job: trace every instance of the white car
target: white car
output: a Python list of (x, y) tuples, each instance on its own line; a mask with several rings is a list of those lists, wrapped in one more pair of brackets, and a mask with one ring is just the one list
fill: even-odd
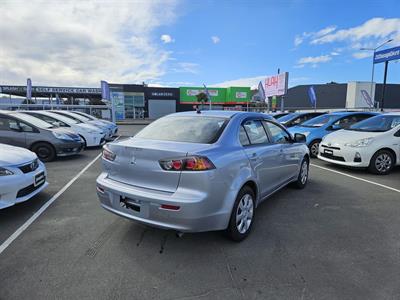
[(2, 209), (13, 205), (17, 203), (23, 202), (28, 200), (41, 191), (46, 188), (48, 184), (46, 180), (47, 174), (45, 166), (37, 157), (35, 153), (23, 148), (8, 145), (4, 144), (0, 144), (0, 209)]
[(104, 131), (95, 126), (74, 120), (52, 112), (46, 111), (24, 111), (24, 113), (31, 115), (44, 121), (51, 124), (64, 128), (70, 129), (78, 134), (83, 140), (85, 144), (85, 147), (99, 146), (105, 144), (105, 135)]
[(98, 121), (111, 127), (112, 129), (113, 135), (116, 135), (118, 131), (118, 127), (115, 123), (110, 121), (97, 118), (89, 114), (83, 112), (77, 111), (73, 111), (73, 113), (78, 114), (82, 116), (84, 116), (91, 120), (93, 120)]
[(98, 128), (105, 132), (105, 139), (107, 140), (111, 140), (113, 135), (113, 133), (111, 127), (99, 121), (89, 119), (89, 118), (83, 116), (69, 111), (55, 110), (51, 111), (51, 112), (70, 118), (74, 119), (73, 120), (82, 122), (86, 124), (89, 124)]
[(346, 166), (367, 168), (371, 173), (382, 175), (387, 174), (392, 170), (395, 165), (400, 165), (400, 112), (394, 112), (392, 113), (387, 113), (373, 117), (352, 125), (349, 129), (337, 131), (326, 136), (322, 140), (320, 144), (318, 158), (325, 161), (336, 164)]

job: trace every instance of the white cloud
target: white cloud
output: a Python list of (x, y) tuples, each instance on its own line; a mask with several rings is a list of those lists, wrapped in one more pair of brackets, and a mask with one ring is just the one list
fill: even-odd
[(24, 84), (27, 77), (31, 77), (34, 84), (90, 86), (98, 86), (101, 79), (111, 82), (140, 82), (160, 78), (165, 72), (165, 65), (171, 53), (160, 48), (154, 41), (154, 31), (159, 27), (170, 24), (176, 19), (177, 1), (163, 1), (161, 6), (159, 1), (119, 1), (117, 6), (112, 2), (84, 1), (73, 0), (64, 2), (56, 1), (3, 1), (0, 7), (1, 20), (0, 25), (1, 46), (0, 65), (0, 83)]
[(171, 71), (178, 73), (186, 73), (197, 74), (198, 72), (199, 64), (190, 62), (178, 62), (177, 65), (177, 67), (171, 68)]
[(314, 34), (312, 35), (316, 37), (321, 37), (326, 35), (336, 30), (337, 26), (329, 26), (320, 30)]
[(296, 35), (294, 40), (294, 44), (296, 48), (306, 40), (309, 39), (313, 39), (321, 37), (334, 31), (338, 27), (334, 26), (329, 26), (327, 27), (322, 29), (317, 32), (304, 32), (300, 35)]
[(163, 36), (162, 34), (160, 38), (162, 42), (166, 44), (171, 43), (175, 41), (171, 36), (167, 34), (163, 34)]
[(246, 87), (250, 86), (252, 89), (257, 88), (259, 82), (263, 80), (267, 77), (267, 75), (263, 75), (261, 76), (257, 76), (253, 77), (243, 78), (231, 80), (226, 81), (210, 85), (210, 87), (221, 87), (242, 86)]
[(303, 43), (303, 37), (298, 35), (296, 37), (295, 35), (294, 43), (295, 47), (299, 47), (298, 46)]
[(214, 44), (216, 44), (220, 42), (220, 38), (217, 36), (212, 36), (211, 39)]
[(336, 56), (340, 55), (340, 52), (334, 51), (333, 51), (329, 54), (332, 56)]
[(400, 18), (385, 19), (383, 18), (373, 18), (362, 24), (362, 25), (346, 29), (342, 29), (325, 35), (321, 37), (314, 38), (311, 42), (313, 44), (320, 44), (336, 42), (345, 41), (347, 40), (353, 42), (361, 41), (366, 39), (373, 38), (377, 39), (390, 38), (400, 38)]
[(298, 65), (302, 65), (309, 64), (316, 65), (320, 63), (324, 63), (328, 62), (332, 59), (330, 55), (323, 55), (319, 56), (313, 57), (312, 56), (300, 58), (297, 63)]
[(372, 57), (372, 51), (368, 52), (370, 51), (359, 51), (361, 52), (356, 52), (352, 54), (353, 57), (357, 59), (364, 59), (362, 58)]

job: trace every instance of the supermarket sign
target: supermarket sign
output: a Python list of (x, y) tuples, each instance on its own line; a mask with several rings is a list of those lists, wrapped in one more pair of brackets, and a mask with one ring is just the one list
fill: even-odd
[[(186, 93), (188, 97), (189, 96), (196, 96), (201, 93), (205, 93), (205, 89), (187, 89)], [(218, 96), (218, 90), (208, 89), (208, 92), (210, 96)]]
[(285, 94), (287, 93), (288, 85), (288, 77), (289, 73), (288, 72), (284, 72), (276, 75), (270, 76), (265, 79), (265, 93), (266, 97), (276, 96), (280, 96)]
[(397, 60), (400, 59), (400, 47), (393, 47), (395, 48), (391, 48), (379, 51), (375, 53), (374, 58), (374, 64), (380, 63), (393, 60)]

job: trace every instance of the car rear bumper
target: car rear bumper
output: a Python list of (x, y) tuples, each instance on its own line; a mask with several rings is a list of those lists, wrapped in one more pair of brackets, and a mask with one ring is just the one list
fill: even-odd
[[(102, 173), (97, 179), (97, 193), (100, 201), (103, 208), (118, 215), (150, 226), (184, 232), (196, 232), (216, 230), (221, 230), (226, 228), (230, 215), (230, 211), (213, 208), (210, 202), (216, 202), (212, 195), (195, 191), (191, 192), (187, 190), (180, 192), (179, 189), (174, 193), (157, 191), (133, 186), (107, 178), (107, 173)], [(178, 210), (163, 209), (160, 205), (170, 205), (179, 207)], [(127, 208), (124, 203), (127, 199), (138, 211), (131, 208)]]
[[(8, 176), (4, 176), (0, 182), (0, 209), (5, 208), (30, 199), (34, 196), (39, 193), (49, 185), (46, 180), (47, 176), (47, 173), (44, 166), (42, 162), (39, 162), (39, 167), (35, 171), (24, 174), (16, 168), (12, 170), (15, 175)], [(44, 179), (37, 184), (35, 184), (35, 177), (40, 175), (44, 173)]]

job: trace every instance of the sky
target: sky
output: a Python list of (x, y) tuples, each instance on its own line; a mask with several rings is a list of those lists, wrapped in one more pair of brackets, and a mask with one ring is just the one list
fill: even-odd
[[(335, 0), (277, 0), (273, 1), (239, 0), (104, 1), (40, 1), (0, 0), (0, 84), (25, 85), (27, 78), (31, 78), (34, 85), (99, 87), (101, 79), (113, 83), (145, 83), (155, 86), (195, 86), (205, 84), (211, 86), (257, 86), (258, 82), (269, 75), (274, 75), (278, 69), (289, 72), (289, 86), (333, 82), (371, 81), (372, 51), (361, 51), (360, 48), (373, 48), (390, 39), (394, 40), (380, 49), (400, 46), (400, 0), (390, 0)], [(390, 62), (388, 76), (388, 83), (400, 83), (400, 62)], [(383, 63), (375, 66), (375, 82), (383, 82)]]

